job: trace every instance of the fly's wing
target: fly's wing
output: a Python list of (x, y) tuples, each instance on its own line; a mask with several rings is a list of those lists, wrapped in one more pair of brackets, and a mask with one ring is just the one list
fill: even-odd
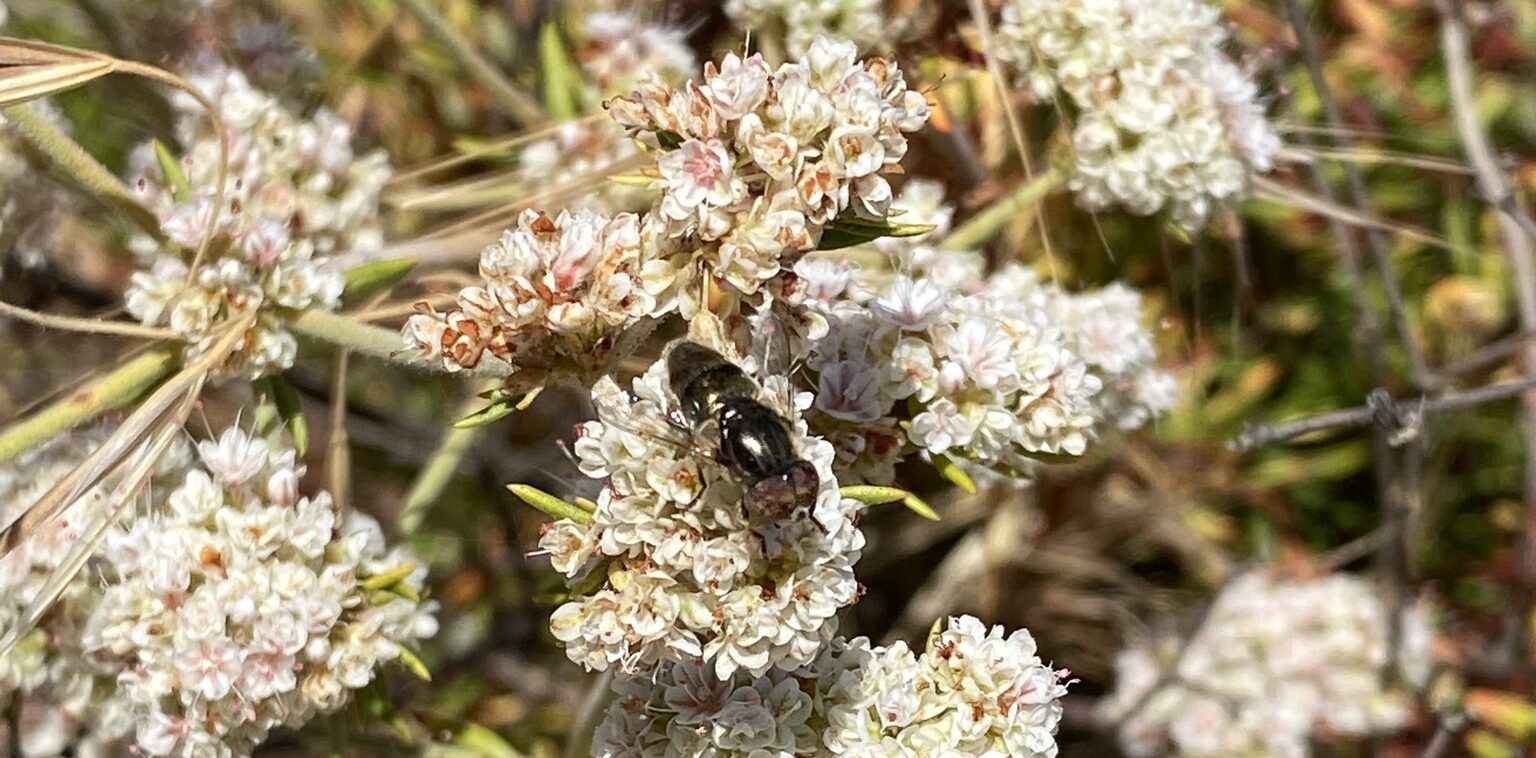
[(752, 319), (757, 323), (753, 332), (752, 359), (755, 378), (766, 395), (765, 400), (788, 419), (796, 417), (793, 394), (793, 373), (796, 369), (791, 358), (789, 326), (771, 304), (758, 310)]

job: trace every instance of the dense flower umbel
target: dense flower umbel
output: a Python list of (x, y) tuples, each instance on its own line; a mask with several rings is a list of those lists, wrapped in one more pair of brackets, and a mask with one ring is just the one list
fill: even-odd
[[(106, 745), (131, 732), (134, 721), (125, 701), (116, 695), (106, 674), (85, 657), (80, 643), (83, 629), (101, 597), (99, 582), (89, 570), (76, 576), (40, 625), (0, 660), (0, 705), (7, 707), (19, 698), (22, 709), (24, 754), (35, 756), (62, 754), (67, 747), (104, 750)], [(62, 563), (75, 543), (89, 529), (106, 490), (97, 487), (34, 535), (0, 558), (0, 629), (11, 629)], [(9, 523), (90, 454), (106, 438), (106, 430), (97, 427), (61, 436), (21, 454), (0, 470), (0, 523)], [(177, 444), (162, 458), (161, 472), (185, 469), (188, 447)], [(171, 477), (163, 474), (153, 478), (151, 487), (164, 487)]]
[[(300, 497), (297, 484), (304, 471), (291, 449), (280, 449), (233, 429), (197, 447), (203, 465), (187, 468), (180, 482), (148, 513), (111, 530), (101, 550), (97, 572), (106, 585), (79, 638), (84, 655), (103, 673), (115, 676), (118, 697), (131, 714), (137, 751), (150, 755), (201, 756), (246, 754), (276, 726), (296, 727), (345, 703), (351, 691), (367, 684), (382, 664), (397, 659), (404, 644), (435, 634), (434, 603), (417, 601), (425, 572), (406, 548), (387, 549), (377, 522), (353, 510), (339, 515), (328, 494)], [(367, 578), (397, 571), (402, 572), (394, 591), (373, 592), (362, 585)]]
[[(1121, 745), (1132, 756), (1307, 756), (1310, 739), (1330, 735), (1358, 737), (1400, 728), (1409, 716), (1408, 698), (1382, 688), (1382, 674), (1388, 663), (1388, 612), (1369, 583), (1354, 576), (1336, 575), (1308, 581), (1282, 580), (1262, 570), (1239, 577), (1217, 598), (1207, 620), (1185, 650), (1175, 678), (1151, 694), (1178, 647), (1176, 643), (1131, 647), (1117, 656), (1118, 688), (1103, 706), (1102, 716), (1121, 725)], [(1399, 663), (1405, 681), (1421, 686), (1429, 673), (1430, 628), (1426, 611), (1417, 606), (1404, 613)]]
[(596, 12), (587, 16), (581, 25), (580, 47), (576, 51), (576, 57), (587, 80), (602, 96), (628, 93), (638, 86), (644, 73), (648, 72), (669, 83), (680, 83), (693, 74), (697, 65), (695, 57), (686, 40), (686, 33), (681, 29), (648, 23), (628, 13)]
[[(719, 66), (707, 65), (703, 82), (671, 89), (652, 77), (644, 80), (636, 93), (609, 101), (610, 112), (642, 142), (659, 151), (656, 168), (662, 196), (652, 212), (675, 243), (696, 252), (703, 269), (748, 296), (820, 241), (825, 226), (844, 214), (872, 221), (885, 220), (893, 192), (883, 175), (895, 172), (908, 147), (905, 133), (919, 129), (930, 113), (922, 94), (909, 90), (895, 62), (877, 58), (859, 62), (853, 44), (818, 38), (799, 62), (772, 69), (758, 54), (744, 59), (729, 53)], [(699, 287), (683, 282), (683, 313), (690, 316)], [(693, 276), (699, 269), (690, 266), (683, 273)]]
[(821, 40), (803, 62), (770, 70), (760, 57), (727, 57), (718, 69), (707, 66), (705, 83), (674, 89), (649, 76), (634, 95), (609, 101), (615, 118), (657, 153), (655, 183), (662, 194), (647, 213), (606, 215), (582, 208), (553, 217), (530, 210), (481, 256), (482, 285), (463, 289), (454, 312), (417, 314), (403, 330), (407, 344), (451, 370), (475, 367), (488, 352), (521, 368), (589, 376), (603, 365), (630, 328), (676, 311), (691, 318), (697, 311), (707, 277), (739, 295), (763, 299), (763, 288), (817, 244), (826, 225), (845, 213), (881, 221), (889, 208), (891, 188), (881, 174), (892, 172), (907, 148), (904, 133), (922, 126), (928, 106), (919, 94), (908, 91), (895, 65), (879, 58), (856, 63), (852, 46)]
[(614, 687), (620, 698), (611, 704), (594, 738), (594, 753), (605, 758), (684, 755), (747, 756), (851, 756), (860, 757), (965, 755), (1001, 758), (1057, 755), (1054, 735), (1062, 713), (1063, 676), (1039, 660), (1032, 637), (1024, 630), (1005, 635), (1002, 627), (987, 628), (973, 617), (956, 617), (916, 656), (904, 642), (879, 648), (864, 638), (832, 640), (812, 664), (793, 672), (775, 671), (757, 678), (743, 673), (722, 681), (696, 660), (665, 664), (652, 676), (620, 680)]
[[(925, 239), (883, 241), (876, 253), (892, 256), (896, 270), (857, 266), (848, 259), (821, 255), (798, 262), (791, 298), (826, 315), (827, 337), (805, 345), (807, 363), (820, 377), (812, 425), (837, 447), (839, 468), (863, 481), (889, 483), (896, 459), (915, 448), (931, 455), (947, 455), (969, 465), (1015, 475), (1026, 474), (1040, 456), (1081, 455), (1095, 435), (1107, 428), (1134, 429), (1170, 407), (1178, 394), (1171, 376), (1156, 369), (1156, 354), (1150, 333), (1143, 326), (1139, 295), (1120, 285), (1079, 295), (1042, 282), (1028, 269), (1012, 262), (988, 277), (979, 253), (935, 248)], [(912, 183), (896, 203), (917, 220), (943, 225), (948, 217), (928, 186)]]
[[(592, 389), (599, 420), (583, 424), (574, 448), (584, 474), (606, 480), (590, 524), (561, 520), (549, 526), (540, 543), (573, 588), (600, 581), (600, 589), (562, 605), (551, 617), (552, 629), (573, 660), (590, 669), (616, 668), (633, 675), (672, 661), (704, 659), (712, 677), (726, 679), (739, 672), (758, 677), (772, 670), (791, 671), (809, 663), (836, 631), (836, 611), (854, 602), (859, 592), (852, 570), (864, 540), (850, 520), (858, 504), (843, 499), (830, 469), (832, 450), (826, 442), (806, 435), (804, 423), (796, 420), (793, 437), (802, 456), (816, 467), (820, 480), (819, 494), (802, 515), (777, 522), (743, 507), (742, 485), (706, 451), (695, 449), (667, 421), (677, 404), (667, 389), (664, 363), (659, 362), (633, 383), (633, 398), (608, 377)], [(798, 419), (796, 411), (775, 403), (780, 414)], [(796, 405), (802, 409), (809, 398), (802, 395)]]
[(726, 13), (737, 27), (751, 32), (754, 36), (781, 33), (785, 52), (792, 57), (801, 57), (823, 35), (850, 41), (865, 49), (892, 37), (899, 23), (883, 14), (883, 0), (727, 0), (724, 7)]
[(1281, 142), (1267, 120), (1253, 80), (1222, 51), (1229, 38), (1218, 9), (1198, 0), (1006, 0), (994, 39), (994, 53), (1014, 70), (1022, 83), (1043, 103), (1064, 91), (1075, 108), (1073, 139), (1076, 159), (1071, 185), (1082, 204), (1095, 210), (1118, 204), (1139, 215), (1169, 209), (1175, 221), (1189, 230), (1200, 227), (1215, 206), (1242, 198), (1249, 173), (1269, 171)]
[[(145, 237), (134, 242), (145, 268), (132, 276), (127, 297), (128, 310), (145, 324), (166, 326), (196, 344), (207, 339), (212, 328), (233, 312), (257, 308), (262, 314), (246, 343), (225, 368), (254, 377), (292, 365), (296, 346), (272, 308), (336, 308), (343, 284), (341, 273), (323, 265), (332, 253), (375, 250), (382, 242), (377, 198), (391, 171), (382, 152), (356, 157), (351, 149), (352, 130), (339, 117), (323, 109), (307, 120), (298, 118), (275, 99), (252, 88), (240, 72), (218, 66), (191, 79), (216, 102), (230, 136), (230, 163), (224, 203), (216, 214), (219, 143), (205, 115), (191, 99), (177, 100), (181, 113), (178, 134), (186, 150), (179, 164), (186, 185), (162, 175), (148, 145), (135, 154), (139, 198), (158, 215), (169, 244), (160, 245)], [(212, 224), (216, 228), (212, 248), (189, 278), (188, 264)]]

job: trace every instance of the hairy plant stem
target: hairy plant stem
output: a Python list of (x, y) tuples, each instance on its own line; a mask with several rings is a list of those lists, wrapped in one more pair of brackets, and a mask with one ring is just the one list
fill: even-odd
[[(413, 534), (421, 525), (430, 506), (436, 501), (459, 468), (483, 426), (462, 427), (450, 426), (444, 434), (437, 448), (428, 460), (409, 490), (397, 522), (398, 532), (403, 535)], [(461, 418), (480, 409), (487, 402), (474, 392), (461, 406), (457, 415)], [(487, 381), (480, 389), (492, 389), (499, 383)]]
[(951, 231), (939, 244), (944, 248), (962, 250), (975, 248), (1000, 233), (1004, 226), (1024, 210), (1038, 203), (1055, 191), (1065, 186), (1067, 175), (1060, 167), (1052, 166)]
[(179, 367), (182, 348), (178, 343), (155, 347), (139, 355), (112, 371), (91, 381), (32, 415), (0, 431), (0, 462), (11, 460), (24, 451), (33, 448), (66, 431), (86, 422), (107, 411), (128, 406)]
[(142, 231), (160, 241), (164, 240), (158, 220), (133, 197), (128, 187), (79, 145), (27, 105), (13, 105), (0, 109), (6, 119), (26, 141), (46, 157), (59, 169), (82, 187), (102, 197), (119, 209)]

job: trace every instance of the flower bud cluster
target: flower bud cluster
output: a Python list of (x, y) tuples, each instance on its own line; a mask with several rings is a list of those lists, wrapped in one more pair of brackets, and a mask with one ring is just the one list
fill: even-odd
[[(1082, 454), (1092, 438), (1108, 428), (1133, 429), (1170, 408), (1178, 395), (1172, 376), (1156, 369), (1156, 351), (1136, 292), (1117, 284), (1096, 292), (1072, 293), (1040, 281), (1031, 270), (1012, 262), (989, 276), (979, 253), (935, 248), (927, 238), (882, 241), (877, 254), (892, 257), (897, 271), (861, 267), (850, 258), (818, 255), (797, 262), (791, 298), (825, 315), (826, 337), (806, 343), (800, 352), (819, 379), (812, 425), (837, 447), (839, 470), (851, 469), (861, 481), (889, 483), (896, 460), (913, 449), (953, 458), (963, 464), (1015, 476), (1028, 474), (1036, 458)], [(910, 201), (914, 209), (900, 218), (947, 224), (948, 213), (935, 202), (932, 186), (916, 182), (905, 187), (896, 207)]]
[(1064, 91), (1075, 110), (1073, 132), (1075, 164), (1070, 184), (1082, 205), (1095, 210), (1117, 205), (1142, 216), (1169, 209), (1175, 222), (1190, 231), (1201, 227), (1215, 207), (1239, 200), (1245, 192), (1249, 173), (1269, 171), (1281, 143), (1265, 116), (1255, 83), (1224, 51), (1229, 37), (1217, 8), (1199, 0), (1007, 0), (995, 33), (993, 52), (1042, 103)]
[[(1180, 646), (1176, 643), (1135, 646), (1122, 652), (1117, 659), (1118, 688), (1104, 703), (1101, 715), (1120, 726), (1120, 745), (1131, 756), (1306, 756), (1311, 739), (1328, 736), (1364, 737), (1403, 727), (1412, 711), (1404, 694), (1382, 687), (1383, 672), (1389, 665), (1389, 611), (1367, 581), (1349, 575), (1333, 575), (1307, 581), (1285, 580), (1261, 569), (1237, 578), (1219, 595), (1204, 623), (1178, 657), (1176, 671), (1168, 671)], [(1429, 670), (1431, 630), (1426, 609), (1416, 605), (1403, 612), (1398, 665), (1403, 681), (1415, 687), (1424, 685)]]
[[(675, 661), (704, 659), (715, 678), (792, 671), (810, 663), (836, 630), (836, 612), (855, 601), (860, 591), (852, 571), (864, 541), (851, 519), (859, 504), (842, 498), (830, 468), (832, 449), (826, 442), (808, 436), (803, 422), (795, 421), (792, 438), (801, 456), (815, 467), (820, 482), (814, 499), (790, 518), (779, 518), (744, 505), (743, 484), (690, 434), (677, 427), (677, 402), (668, 389), (664, 362), (659, 362), (633, 382), (633, 396), (607, 377), (592, 388), (598, 419), (582, 424), (573, 450), (584, 474), (605, 481), (589, 523), (561, 519), (547, 528), (540, 544), (572, 588), (598, 587), (567, 602), (552, 615), (551, 626), (572, 660), (593, 671), (615, 667), (627, 675), (639, 675)], [(760, 399), (786, 418), (798, 418), (809, 398), (801, 396), (793, 409), (768, 397)], [(712, 345), (730, 359), (740, 359), (728, 345)], [(788, 388), (770, 383), (763, 395)]]
[(655, 675), (616, 682), (617, 700), (611, 704), (594, 738), (594, 754), (605, 758), (685, 755), (746, 756), (773, 755), (878, 757), (955, 755), (1031, 757), (1056, 755), (1055, 733), (1061, 717), (1065, 675), (1042, 662), (1027, 630), (1005, 635), (1002, 627), (987, 628), (974, 617), (951, 617), (945, 630), (934, 635), (920, 656), (900, 642), (886, 647), (874, 646), (865, 638), (832, 640), (812, 664), (793, 672), (775, 671), (763, 676), (738, 675), (722, 680), (697, 661), (679, 661), (660, 668)]
[(792, 57), (802, 57), (820, 36), (824, 36), (851, 41), (864, 50), (892, 37), (894, 20), (884, 14), (883, 0), (727, 0), (723, 9), (737, 28), (750, 31), (754, 36), (781, 33), (785, 52)]
[(697, 61), (682, 29), (649, 23), (629, 13), (600, 11), (589, 14), (581, 24), (581, 40), (575, 56), (587, 81), (603, 96), (629, 93), (640, 85), (643, 74), (649, 72), (667, 83), (682, 83), (697, 70)]
[[(419, 600), (425, 572), (406, 548), (386, 549), (378, 523), (357, 511), (338, 515), (327, 493), (300, 497), (297, 484), (304, 471), (292, 452), (231, 429), (218, 439), (197, 445), (202, 465), (193, 464), (186, 445), (175, 445), (162, 459), (149, 488), (149, 507), (127, 508), (109, 528), (91, 564), (76, 576), (41, 624), (0, 661), (0, 699), (21, 698), (32, 754), (126, 747), (142, 755), (207, 756), (245, 755), (275, 727), (297, 728), (318, 714), (336, 710), (407, 644), (435, 634), (434, 603)], [(99, 517), (106, 493), (93, 490), (0, 560), (0, 622), (9, 629)], [(0, 502), (7, 517), (30, 504), (102, 442), (106, 433), (98, 430), (68, 436), (31, 451), (0, 472)]]
[[(190, 79), (217, 104), (229, 141), (229, 163), (222, 204), (218, 204), (220, 143), (211, 121), (191, 97), (178, 97), (178, 135), (185, 149), (176, 167), (179, 177), (165, 176), (150, 145), (141, 146), (134, 156), (139, 199), (158, 216), (166, 243), (143, 237), (134, 243), (144, 267), (132, 276), (127, 294), (127, 309), (145, 325), (166, 326), (195, 345), (208, 339), (213, 328), (233, 313), (259, 308), (261, 315), (250, 336), (225, 368), (254, 378), (292, 365), (297, 346), (271, 309), (336, 308), (344, 282), (340, 272), (326, 267), (324, 259), (337, 253), (374, 251), (383, 243), (378, 211), (380, 191), (392, 172), (382, 151), (358, 157), (351, 148), (352, 130), (339, 116), (323, 109), (304, 120), (274, 98), (251, 87), (241, 72), (216, 65)], [(190, 271), (195, 252), (209, 233), (214, 236), (207, 255)]]

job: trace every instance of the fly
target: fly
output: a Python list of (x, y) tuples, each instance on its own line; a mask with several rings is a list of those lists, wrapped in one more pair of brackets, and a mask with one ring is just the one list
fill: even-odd
[[(743, 507), (781, 521), (792, 518), (803, 508), (809, 512), (814, 505), (820, 484), (815, 466), (796, 453), (787, 419), (760, 401), (761, 389), (740, 367), (712, 349), (687, 339), (674, 344), (665, 361), (670, 389), (695, 436), (712, 440), (715, 459), (745, 485)], [(811, 521), (823, 532), (827, 531), (812, 515)]]

